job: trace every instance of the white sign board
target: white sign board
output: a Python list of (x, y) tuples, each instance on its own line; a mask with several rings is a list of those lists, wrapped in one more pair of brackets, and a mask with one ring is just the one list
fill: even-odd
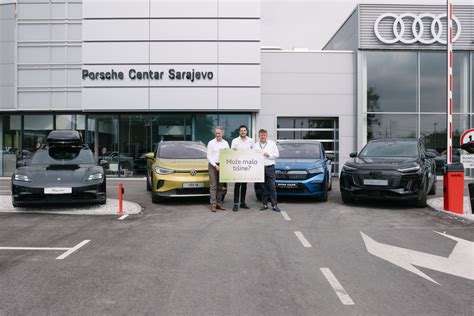
[(461, 163), (463, 164), (464, 168), (474, 168), (474, 154), (470, 154), (472, 155), (461, 155)]

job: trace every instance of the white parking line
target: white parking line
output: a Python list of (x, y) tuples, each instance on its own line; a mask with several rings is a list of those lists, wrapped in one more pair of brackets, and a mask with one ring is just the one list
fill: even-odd
[(300, 231), (295, 231), (295, 234), (299, 240), (305, 248), (309, 248), (312, 247), (311, 245)]
[(282, 211), (280, 212), (284, 219), (288, 221), (291, 221), (291, 219), (288, 215), (286, 211)]
[(38, 251), (42, 250), (55, 251), (69, 250), (72, 248), (57, 248), (39, 247), (0, 247), (0, 250), (31, 250)]
[(130, 214), (124, 214), (126, 215), (122, 215), (122, 216), (118, 218), (118, 220), (122, 220), (126, 219), (129, 215)]
[(320, 268), (321, 271), (328, 281), (338, 296), (341, 302), (345, 305), (354, 305), (354, 302), (336, 278), (329, 268)]
[(68, 248), (70, 249), (55, 259), (59, 260), (63, 260), (64, 259), (76, 251), (83, 246), (90, 242), (90, 240), (84, 240), (72, 248)]

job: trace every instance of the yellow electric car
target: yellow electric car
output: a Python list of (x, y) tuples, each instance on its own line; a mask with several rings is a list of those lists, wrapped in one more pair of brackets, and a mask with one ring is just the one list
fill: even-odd
[(147, 158), (147, 190), (152, 192), (152, 203), (159, 203), (163, 198), (173, 197), (184, 197), (209, 196), (209, 181), (207, 155), (206, 147), (202, 142), (192, 141), (164, 141), (157, 144), (155, 152), (146, 154)]

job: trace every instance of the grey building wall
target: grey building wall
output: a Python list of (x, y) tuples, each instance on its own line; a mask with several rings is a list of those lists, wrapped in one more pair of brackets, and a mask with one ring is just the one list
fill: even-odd
[(323, 50), (345, 50), (356, 51), (358, 48), (358, 26), (359, 12), (356, 8), (353, 12), (340, 28), (333, 36), (323, 48)]
[(339, 157), (340, 167), (348, 159), (350, 152), (356, 151), (356, 125), (357, 121), (355, 79), (355, 52), (337, 52), (323, 51), (305, 52), (283, 51), (262, 51), (262, 108), (257, 116), (256, 129), (263, 128), (268, 129), (270, 138), (276, 139), (277, 117), (324, 117), (337, 118), (339, 122)]
[(16, 4), (12, 3), (0, 3), (0, 109), (15, 109), (15, 80), (16, 76), (15, 67), (15, 53), (16, 47), (15, 36), (16, 18), (15, 16)]
[(82, 4), (81, 0), (58, 0), (54, 1), (44, 0), (18, 0), (17, 15), (17, 69), (18, 73), (17, 86), (18, 110), (81, 110), (81, 56)]
[[(398, 15), (406, 13), (417, 15), (428, 13), (437, 16), (446, 14), (446, 6), (438, 5), (409, 5), (405, 4), (393, 5), (388, 5), (362, 4), (358, 6), (359, 14), (359, 49), (417, 49), (444, 50), (446, 46), (437, 42), (430, 44), (423, 44), (419, 42), (408, 44), (398, 42), (394, 44), (386, 44), (380, 41), (375, 34), (374, 29), (374, 25), (378, 17), (385, 13), (392, 13)], [(461, 25), (461, 34), (458, 40), (454, 44), (453, 48), (456, 50), (474, 50), (474, 5), (453, 5), (453, 15), (458, 18)], [(394, 18), (385, 18), (380, 23), (379, 29), (383, 38), (390, 39), (394, 39), (393, 30)], [(423, 39), (429, 39), (433, 38), (430, 30), (432, 19), (427, 17), (422, 19), (424, 26)], [(411, 29), (413, 18), (405, 18), (405, 34), (403, 37), (407, 39), (414, 39)], [(445, 18), (442, 18), (443, 31), (442, 36), (445, 41), (447, 27)], [(454, 32), (453, 37), (456, 33), (456, 24), (453, 23)]]

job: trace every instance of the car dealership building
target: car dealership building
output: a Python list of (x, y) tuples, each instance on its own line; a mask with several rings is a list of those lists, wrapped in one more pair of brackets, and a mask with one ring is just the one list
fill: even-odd
[[(300, 49), (288, 50), (261, 46), (262, 11), (265, 7), (258, 1), (202, 0), (191, 1), (171, 0), (127, 0), (119, 1), (97, 0), (0, 0), (0, 176), (9, 176), (14, 171), (17, 156), (27, 156), (43, 143), (51, 129), (78, 129), (96, 154), (110, 160), (110, 175), (135, 176), (143, 173), (143, 154), (151, 150), (159, 140), (211, 140), (214, 126), (224, 126), (227, 139), (236, 137), (239, 124), (248, 124), (254, 136), (259, 128), (266, 128), (273, 139), (310, 139), (322, 141), (327, 152), (336, 154), (335, 173), (352, 152), (361, 148), (369, 139), (423, 137), (427, 147), (441, 153), (446, 147), (446, 56), (445, 52), (446, 24), (445, 7), (432, 5), (359, 5), (321, 51)], [(474, 5), (454, 6), (454, 146), (463, 130), (473, 126), (474, 62)]]

